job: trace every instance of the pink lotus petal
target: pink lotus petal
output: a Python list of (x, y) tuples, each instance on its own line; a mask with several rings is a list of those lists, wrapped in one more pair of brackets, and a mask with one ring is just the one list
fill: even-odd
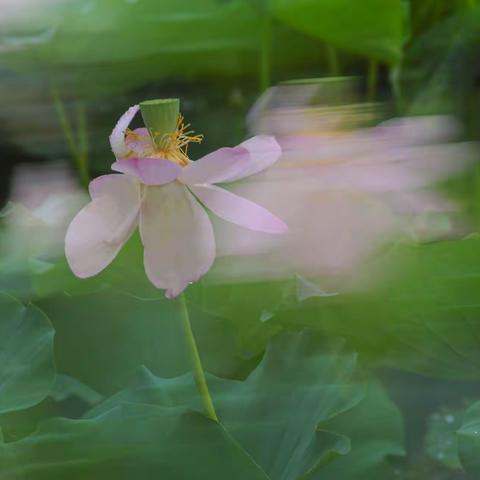
[(110, 195), (112, 187), (112, 182), (119, 182), (123, 181), (112, 177), (120, 177), (120, 174), (107, 174), (98, 177), (92, 180), (88, 186), (88, 190), (91, 198), (95, 199), (103, 195)]
[(97, 274), (111, 263), (136, 226), (140, 204), (140, 192), (139, 183), (131, 177), (113, 174), (100, 177), (93, 182), (90, 189), (94, 200), (87, 204), (74, 218), (70, 224), (65, 238), (65, 254), (70, 267), (74, 274), (81, 278), (86, 278)]
[(132, 158), (120, 160), (111, 165), (112, 170), (134, 176), (139, 180), (146, 185), (161, 185), (172, 182), (174, 180), (182, 173), (182, 166), (168, 160), (146, 157), (148, 158)]
[(151, 282), (158, 288), (167, 289), (166, 296), (172, 299), (184, 290), (190, 282), (195, 282), (209, 270), (213, 263), (215, 256), (215, 242), (212, 225), (206, 212), (184, 185), (174, 182), (163, 186), (148, 187), (141, 210), (140, 221), (140, 233), (145, 248), (144, 259), (146, 273)]
[(131, 151), (135, 153), (139, 156), (148, 156), (148, 153), (152, 151), (153, 147), (151, 139), (147, 128), (138, 128), (128, 133), (125, 139), (125, 142), (129, 149)]
[(133, 118), (139, 110), (139, 105), (134, 105), (127, 110), (121, 117), (118, 121), (113, 130), (109, 138), (112, 151), (117, 159), (125, 158), (128, 154), (129, 150), (126, 145), (125, 140), (125, 132), (127, 128), (131, 122)]
[(196, 185), (190, 187), (193, 193), (215, 214), (225, 220), (252, 230), (275, 234), (285, 233), (288, 229), (287, 225), (280, 219), (261, 206), (251, 201), (218, 187), (210, 185)]
[(207, 155), (185, 167), (180, 178), (182, 182), (189, 184), (220, 183), (238, 175), (243, 170), (243, 166), (248, 162), (249, 154), (247, 149), (239, 146), (234, 148), (221, 148)]
[(248, 160), (244, 165), (242, 169), (239, 173), (228, 178), (228, 181), (235, 181), (260, 172), (271, 166), (274, 163), (280, 158), (282, 151), (277, 141), (273, 136), (264, 135), (260, 135), (251, 138), (238, 145), (247, 149), (250, 155)]

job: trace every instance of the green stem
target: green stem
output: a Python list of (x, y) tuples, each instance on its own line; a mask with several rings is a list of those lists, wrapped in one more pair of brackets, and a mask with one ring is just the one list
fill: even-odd
[(72, 130), (64, 109), (62, 101), (61, 101), (57, 91), (55, 89), (51, 92), (60, 126), (67, 142), (68, 147), (72, 156), (76, 155), (76, 147), (74, 138)]
[(474, 180), (474, 191), (473, 195), (474, 201), (474, 205), (473, 209), (474, 211), (474, 216), (477, 224), (477, 228), (480, 228), (480, 165), (475, 166), (473, 182)]
[(395, 66), (390, 67), (389, 74), (389, 78), (392, 91), (395, 102), (396, 112), (402, 114), (404, 108), (400, 78), (402, 66), (401, 61)]
[(329, 69), (329, 75), (335, 77), (340, 75), (340, 64), (338, 54), (336, 49), (331, 44), (327, 44), (326, 47), (326, 52)]
[(205, 412), (211, 419), (218, 422), (219, 421), (209, 392), (205, 375), (192, 329), (189, 315), (184, 294), (182, 293), (179, 297), (180, 313), (187, 348), (189, 352), (192, 366), (193, 373), (197, 388), (201, 398)]
[(260, 75), (259, 79), (260, 87), (261, 92), (265, 91), (271, 84), (271, 44), (272, 22), (271, 18), (269, 14), (265, 14), (265, 18), (263, 24), (262, 35), (261, 39), (260, 62), (259, 71)]
[(368, 101), (374, 101), (377, 93), (378, 77), (378, 62), (375, 60), (369, 60), (368, 66), (367, 85), (367, 97)]
[(70, 153), (75, 163), (82, 182), (85, 186), (89, 183), (87, 148), (86, 123), (84, 107), (81, 104), (77, 112), (79, 124), (79, 131), (80, 147), (77, 147), (74, 136), (73, 131), (67, 116), (62, 102), (56, 89), (54, 88), (51, 93), (55, 107), (59, 123), (65, 138)]
[(77, 164), (82, 182), (86, 185), (90, 180), (88, 165), (88, 135), (85, 106), (82, 102), (77, 102), (77, 117), (78, 137), (77, 160)]

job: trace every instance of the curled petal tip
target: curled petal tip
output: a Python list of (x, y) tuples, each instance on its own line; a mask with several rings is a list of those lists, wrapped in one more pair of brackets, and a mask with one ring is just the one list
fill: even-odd
[(184, 289), (180, 289), (176, 290), (172, 289), (169, 289), (165, 291), (165, 297), (170, 300), (173, 300), (184, 291)]
[(276, 218), (276, 222), (272, 222), (271, 227), (272, 227), (269, 233), (276, 234), (283, 234), (287, 233), (289, 229), (287, 224), (284, 221), (277, 217), (274, 218)]
[(134, 105), (127, 110), (120, 118), (114, 128), (109, 138), (110, 142), (111, 148), (116, 158), (119, 159), (126, 157), (128, 154), (129, 150), (125, 142), (125, 131), (128, 127), (134, 117), (139, 110), (139, 105)]
[(231, 176), (227, 181), (235, 181), (261, 172), (275, 163), (280, 157), (282, 153), (282, 150), (275, 137), (267, 135), (260, 135), (248, 139), (235, 148), (242, 148), (246, 149), (248, 153), (248, 157), (236, 174)]

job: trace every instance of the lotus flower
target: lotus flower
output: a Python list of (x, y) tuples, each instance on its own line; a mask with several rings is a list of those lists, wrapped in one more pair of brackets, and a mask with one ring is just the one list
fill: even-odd
[(173, 298), (183, 291), (189, 283), (196, 281), (208, 272), (215, 260), (216, 246), (213, 228), (206, 208), (222, 219), (248, 229), (274, 234), (284, 233), (287, 228), (284, 222), (261, 206), (215, 185), (234, 181), (264, 170), (279, 158), (281, 150), (273, 136), (256, 136), (233, 148), (221, 148), (193, 162), (187, 156), (188, 143), (201, 141), (201, 136), (193, 136), (180, 115), (175, 132), (159, 135), (142, 128), (131, 131), (128, 126), (139, 109), (137, 105), (130, 108), (119, 120), (109, 138), (116, 160), (111, 169), (120, 173), (101, 176), (90, 182), (89, 191), (92, 201), (79, 212), (70, 224), (66, 237), (66, 258), (74, 274), (81, 278), (93, 276), (109, 265), (138, 225), (144, 248), (144, 263), (147, 276), (157, 288), (165, 289), (167, 298)]

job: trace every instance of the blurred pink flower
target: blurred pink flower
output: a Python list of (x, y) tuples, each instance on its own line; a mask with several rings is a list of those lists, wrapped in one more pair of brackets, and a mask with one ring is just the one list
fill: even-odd
[[(281, 158), (271, 169), (232, 186), (235, 193), (275, 210), (289, 225), (288, 233), (279, 237), (268, 237), (258, 232), (247, 232), (241, 235), (235, 226), (216, 221), (218, 262), (209, 276), (212, 281), (253, 281), (288, 278), (296, 275), (321, 281), (322, 287), (329, 291), (344, 291), (350, 288), (358, 272), (363, 277), (380, 252), (400, 239), (411, 241), (433, 240), (458, 233), (454, 223), (457, 205), (434, 190), (435, 184), (452, 176), (464, 173), (477, 157), (477, 144), (454, 141), (458, 126), (450, 117), (419, 117), (395, 119), (371, 126), (376, 110), (374, 106), (352, 102), (347, 95), (329, 95), (320, 89), (332, 82), (305, 87), (304, 83), (271, 88), (256, 104), (249, 116), (250, 129), (257, 134), (274, 134), (282, 149)], [(332, 98), (338, 101), (347, 100), (348, 104), (328, 104)]]
[(194, 162), (188, 160), (185, 147), (190, 142), (198, 142), (201, 137), (189, 135), (180, 118), (176, 132), (172, 133), (165, 148), (154, 146), (146, 129), (126, 130), (139, 108), (133, 105), (120, 119), (109, 138), (116, 160), (111, 169), (123, 174), (112, 174), (99, 177), (90, 183), (89, 190), (92, 201), (83, 208), (72, 221), (67, 232), (65, 249), (68, 262), (75, 275), (82, 278), (93, 276), (109, 265), (138, 224), (144, 248), (144, 263), (147, 276), (155, 286), (166, 290), (167, 297), (172, 298), (182, 292), (189, 283), (196, 281), (210, 269), (215, 259), (216, 247), (212, 224), (205, 208), (227, 221), (252, 230), (274, 234), (282, 233), (288, 230), (284, 222), (259, 205), (214, 185), (234, 181), (264, 170), (279, 158), (281, 151), (274, 137), (261, 135), (252, 138), (233, 148), (221, 148)]
[(16, 167), (12, 176), (9, 206), (2, 213), (2, 219), (5, 227), (0, 238), (0, 249), (4, 261), (1, 266), (9, 264), (11, 268), (24, 269), (27, 262), (35, 264), (38, 259), (42, 262), (49, 261), (58, 257), (63, 253), (65, 235), (68, 225), (75, 214), (87, 199), (87, 195), (77, 183), (66, 163), (48, 163), (39, 165), (31, 164), (22, 164)]

